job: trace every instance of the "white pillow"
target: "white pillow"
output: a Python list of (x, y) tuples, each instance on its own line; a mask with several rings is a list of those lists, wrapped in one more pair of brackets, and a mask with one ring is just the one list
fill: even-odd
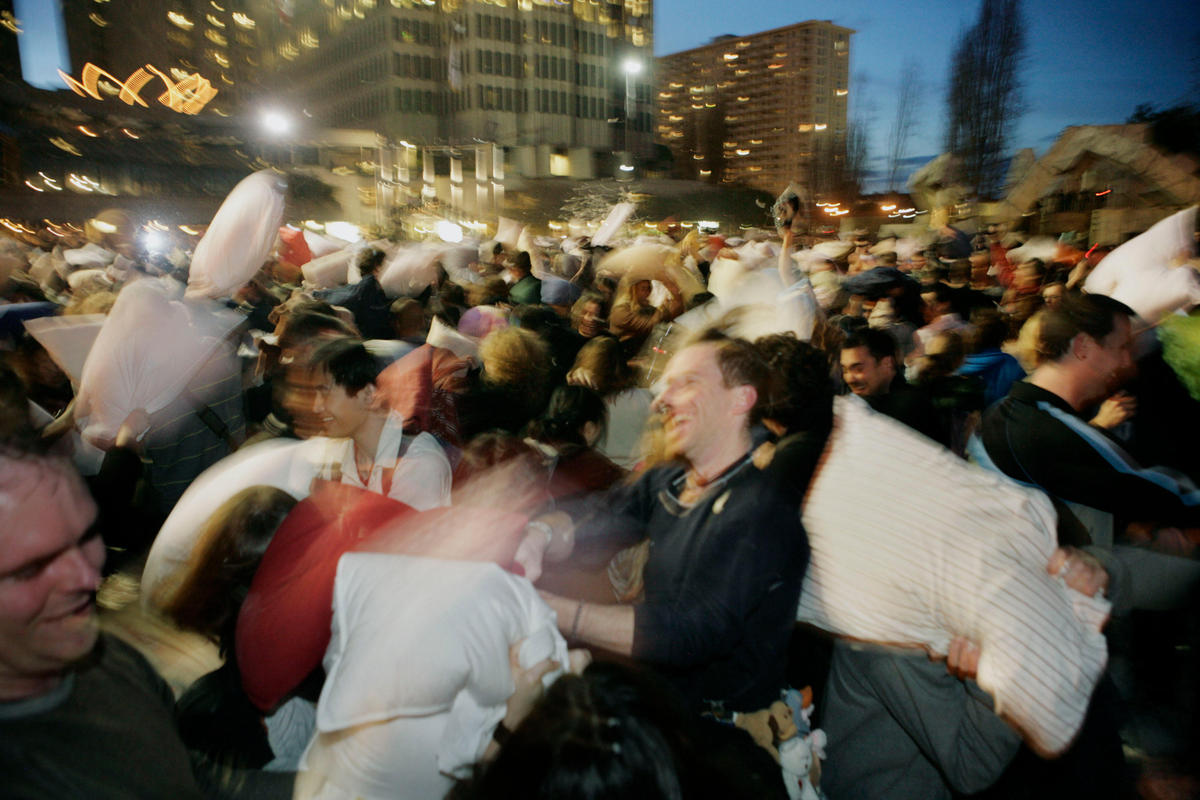
[(94, 441), (113, 438), (129, 413), (140, 407), (152, 415), (178, 398), (198, 370), (224, 345), (226, 335), (242, 321), (242, 316), (217, 304), (200, 299), (183, 303), (180, 298), (182, 287), (171, 279), (142, 279), (124, 286), (108, 314), (82, 367), (75, 413), (86, 437)]
[(1145, 232), (1118, 247), (1105, 257), (1085, 281), (1084, 287), (1087, 292), (1108, 295), (1127, 304), (1145, 320), (1153, 322), (1164, 313), (1193, 305), (1200, 300), (1200, 281), (1189, 267), (1172, 268), (1171, 261), (1191, 251), (1198, 206), (1193, 206), (1160, 221)]
[(300, 267), (305, 283), (317, 289), (328, 289), (346, 284), (349, 268), (354, 256), (354, 250), (348, 248), (311, 259)]
[(479, 342), (459, 332), (435, 317), (431, 322), (430, 329), (425, 341), (430, 345), (450, 350), (456, 357), (478, 360)]
[(198, 537), (214, 511), (239, 492), (257, 485), (271, 486), (286, 492), (298, 500), (309, 496), (311, 484), (335, 450), (330, 446), (342, 443), (322, 436), (305, 440), (273, 439), (245, 447), (208, 468), (189, 485), (162, 526), (151, 547), (141, 579), (141, 596), (144, 607), (154, 607), (159, 588), (166, 579), (187, 563)]
[(1040, 752), (1058, 753), (1068, 746), (1082, 724), (1092, 691), (1107, 662), (1106, 643), (1100, 631), (1109, 611), (1107, 600), (1082, 596), (1045, 571), (1056, 545), (1055, 512), (1045, 495), (967, 463), (901, 423), (871, 410), (861, 399), (850, 397), (835, 402), (835, 425), (821, 463), (806, 496), (802, 520), (811, 546), (811, 559), (802, 589), (798, 619), (837, 634), (882, 643), (923, 646), (944, 655), (953, 636), (963, 636), (981, 646), (977, 683), (994, 697), (997, 712), (1012, 722)]
[(223, 202), (194, 251), (189, 270), (187, 296), (217, 298), (227, 296), (250, 280), (263, 265), (275, 242), (283, 216), (286, 185), (282, 175), (271, 170), (261, 170), (248, 176), (238, 183)]
[[(327, 676), (318, 706), (317, 725), (325, 733), (403, 715), (420, 715), (449, 710), (460, 692), (467, 690), (482, 704), (504, 705), (514, 688), (509, 666), (509, 647), (545, 627), (554, 628), (555, 616), (528, 582), (489, 562), (453, 561), (395, 554), (350, 552), (340, 559), (335, 583), (332, 638), (324, 660)], [(566, 663), (566, 642), (555, 632), (553, 656), (561, 663)]]
[(441, 249), (424, 245), (411, 245), (399, 248), (385, 261), (378, 274), (378, 279), (381, 287), (388, 297), (416, 297), (437, 280), (438, 272), (437, 267)]

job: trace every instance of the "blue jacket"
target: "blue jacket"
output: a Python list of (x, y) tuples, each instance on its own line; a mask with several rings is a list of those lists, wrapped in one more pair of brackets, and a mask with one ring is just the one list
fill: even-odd
[(1025, 371), (1014, 357), (995, 348), (967, 356), (957, 373), (961, 375), (978, 377), (983, 381), (985, 390), (985, 408), (1008, 394), (1013, 384), (1025, 377)]

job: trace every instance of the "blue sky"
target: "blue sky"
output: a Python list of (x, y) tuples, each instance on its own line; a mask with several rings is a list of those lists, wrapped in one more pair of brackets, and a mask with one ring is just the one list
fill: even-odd
[[(1140, 102), (1165, 107), (1189, 100), (1200, 102), (1194, 83), (1200, 80), (1200, 0), (1025, 0), (1023, 7), (1027, 34), (1023, 74), (1025, 109), (1012, 144), (1044, 152), (1065, 126), (1076, 124), (1122, 123)], [(906, 151), (916, 162), (939, 152), (944, 129), (945, 86), (951, 51), (959, 31), (976, 18), (979, 0), (841, 0), (824, 4), (761, 0), (757, 3), (728, 0), (655, 0), (655, 54), (661, 55), (699, 46), (722, 34), (745, 35), (810, 19), (826, 19), (857, 31), (851, 39), (851, 114), (867, 120), (872, 166), (881, 171), (887, 147), (887, 135), (895, 116), (899, 69), (907, 58), (915, 59), (923, 75), (920, 117)]]

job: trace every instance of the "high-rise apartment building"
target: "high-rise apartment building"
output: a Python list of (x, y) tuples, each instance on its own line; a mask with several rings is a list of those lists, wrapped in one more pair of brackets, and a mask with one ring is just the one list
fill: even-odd
[[(376, 130), (392, 139), (423, 145), (457, 145), (483, 140), (511, 148), (541, 148), (540, 156), (559, 151), (609, 152), (625, 149), (625, 109), (629, 109), (630, 150), (647, 153), (652, 141), (652, 0), (307, 0), (295, 0), (285, 13), (273, 14), (269, 27), (270, 53), (265, 53), (281, 102), (303, 111), (322, 126)], [(626, 61), (642, 66), (639, 75), (625, 73)]]
[(658, 58), (655, 137), (673, 152), (677, 177), (748, 185), (776, 194), (792, 182), (807, 186), (816, 197), (835, 189), (845, 164), (851, 30), (828, 21), (808, 21), (748, 36), (725, 36), (701, 47)]

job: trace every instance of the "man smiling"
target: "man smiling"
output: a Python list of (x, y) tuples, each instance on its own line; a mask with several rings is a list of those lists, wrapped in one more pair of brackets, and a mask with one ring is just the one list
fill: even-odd
[[(70, 465), (37, 455), (0, 452), (0, 774), (4, 775), (3, 797), (198, 798), (204, 796), (200, 782), (216, 776), (196, 771), (175, 726), (172, 691), (137, 652), (115, 638), (99, 633), (95, 602), (105, 548), (94, 526), (96, 506)], [(246, 791), (262, 791), (261, 797), (291, 797), (291, 775), (228, 775), (219, 780), (239, 780)], [(217, 791), (231, 791), (224, 796), (238, 796), (229, 784)]]
[[(649, 470), (637, 482), (606, 497), (605, 512), (583, 522), (575, 533), (581, 557), (593, 552), (599, 542), (631, 543), (649, 537), (650, 552), (644, 571), (645, 600), (637, 605), (596, 605), (548, 594), (544, 596), (557, 613), (560, 627), (569, 638), (630, 656), (653, 666), (671, 681), (691, 707), (729, 720), (733, 713), (766, 709), (784, 687), (786, 649), (809, 551), (796, 508), (752, 463), (751, 456), (763, 429), (757, 427), (762, 399), (766, 397), (767, 367), (751, 344), (715, 333), (677, 352), (667, 367), (656, 406), (663, 416), (667, 446), (677, 462)], [(531, 532), (518, 556), (536, 579), (543, 554), (556, 561), (572, 552), (571, 527), (560, 524)]]
[(329, 438), (326, 477), (383, 494), (421, 510), (448, 505), (451, 477), (449, 462), (441, 446), (431, 434), (423, 432), (413, 436), (404, 435), (402, 417), (382, 405), (375, 385), (381, 366), (358, 339), (338, 338), (321, 345), (313, 354), (310, 365), (318, 379), (312, 408), (325, 436)]

